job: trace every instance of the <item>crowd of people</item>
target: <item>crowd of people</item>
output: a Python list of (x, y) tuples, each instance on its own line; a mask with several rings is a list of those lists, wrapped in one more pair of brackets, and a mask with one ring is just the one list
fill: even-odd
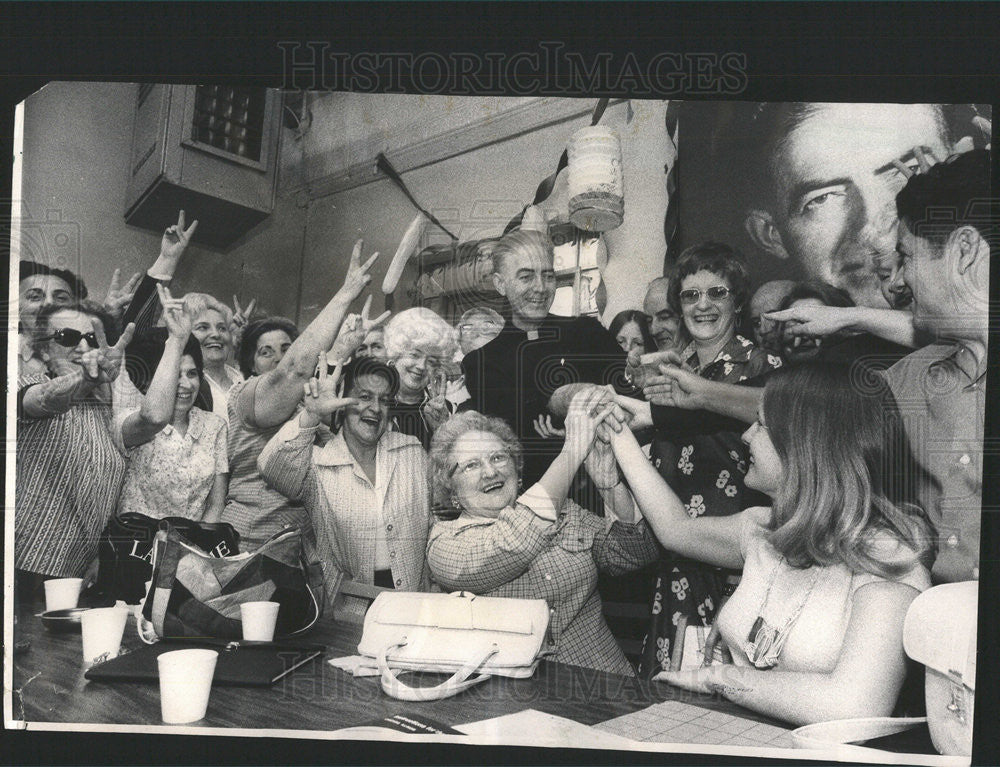
[[(323, 565), (331, 593), (340, 577), (386, 589), (456, 591), (549, 601), (554, 659), (607, 672), (660, 677), (688, 689), (714, 691), (745, 706), (794, 723), (892, 713), (907, 672), (901, 637), (907, 606), (933, 582), (978, 579), (989, 271), (997, 221), (976, 211), (975, 202), (989, 197), (989, 153), (979, 149), (945, 161), (902, 166), (909, 178), (895, 197), (898, 242), (874, 256), (884, 307), (855, 306), (856, 290), (818, 280), (756, 283), (746, 260), (728, 244), (708, 241), (688, 248), (649, 286), (642, 306), (619, 313), (606, 328), (594, 318), (550, 315), (556, 289), (552, 242), (544, 232), (514, 228), (492, 250), (493, 282), (504, 309), (474, 307), (451, 322), (422, 306), (370, 319), (370, 298), (358, 315), (348, 310), (366, 294), (373, 262), (355, 246), (343, 284), (306, 328), (200, 292), (174, 298), (168, 285), (198, 223), (168, 226), (152, 268), (121, 285), (117, 271), (103, 307), (91, 301), (79, 276), (29, 261), (20, 264), (17, 472), (14, 552), (18, 594), (25, 599), (47, 578), (94, 575), (99, 534), (115, 513), (129, 512), (232, 524), (249, 551), (288, 526), (298, 526)], [(633, 572), (655, 563), (643, 657), (630, 663), (603, 615), (597, 575)], [(709, 640), (730, 662), (678, 669), (674, 649), (678, 625), (713, 626)], [(955, 214), (944, 222), (927, 214), (943, 208)], [(756, 234), (766, 239), (769, 223), (761, 218)]]

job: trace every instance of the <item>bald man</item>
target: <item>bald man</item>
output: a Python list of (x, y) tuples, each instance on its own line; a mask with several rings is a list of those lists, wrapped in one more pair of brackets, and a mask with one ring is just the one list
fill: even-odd
[(643, 304), (643, 310), (650, 318), (650, 332), (656, 343), (659, 351), (669, 350), (681, 345), (682, 323), (680, 316), (670, 307), (668, 298), (670, 282), (668, 277), (657, 277), (649, 283)]

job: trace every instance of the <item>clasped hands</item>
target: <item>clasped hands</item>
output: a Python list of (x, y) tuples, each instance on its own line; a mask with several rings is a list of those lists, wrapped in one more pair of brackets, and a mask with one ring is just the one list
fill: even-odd
[[(550, 410), (558, 416), (565, 410), (566, 428), (559, 428), (554, 425), (551, 415), (543, 414), (536, 417), (532, 424), (536, 432), (543, 438), (566, 438), (570, 412), (579, 413), (579, 409), (586, 404), (595, 415), (609, 405), (606, 420), (602, 420), (596, 431), (596, 438), (604, 442), (610, 442), (612, 432), (616, 433), (628, 426), (632, 418), (628, 411), (616, 402), (616, 394), (612, 386), (599, 386), (595, 384), (569, 384), (558, 389), (553, 395), (549, 404)], [(578, 410), (573, 411), (574, 404)]]

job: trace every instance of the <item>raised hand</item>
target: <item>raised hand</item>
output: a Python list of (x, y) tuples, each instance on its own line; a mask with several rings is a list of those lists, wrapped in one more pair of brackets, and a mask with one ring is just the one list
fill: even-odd
[(133, 322), (127, 326), (114, 346), (109, 347), (102, 322), (97, 317), (91, 317), (94, 332), (98, 342), (98, 348), (89, 350), (82, 355), (80, 362), (85, 381), (95, 384), (108, 383), (116, 379), (119, 374), (126, 347), (130, 342), (135, 330), (135, 326)]
[(350, 315), (345, 322), (328, 356), (331, 363), (345, 362), (352, 356), (369, 332), (383, 325), (392, 313), (387, 311), (374, 320), (368, 319), (373, 296), (369, 295), (365, 302), (360, 315)]
[(189, 243), (198, 225), (198, 220), (193, 221), (189, 227), (185, 228), (185, 211), (179, 210), (177, 223), (167, 227), (161, 240), (160, 257), (175, 261), (179, 260)]
[(447, 381), (447, 376), (443, 371), (439, 371), (432, 380), (428, 388), (428, 398), (422, 407), (422, 413), (427, 420), (432, 430), (435, 430), (449, 418), (451, 414), (446, 401)]
[(120, 318), (126, 308), (131, 301), (141, 279), (141, 273), (135, 273), (124, 286), (120, 286), (121, 270), (116, 268), (113, 273), (104, 303), (105, 310), (116, 319)]
[(376, 252), (363, 263), (361, 261), (361, 255), (364, 241), (359, 239), (354, 246), (343, 285), (338, 293), (348, 304), (359, 296), (372, 279), (369, 271), (379, 254)]
[(173, 298), (169, 289), (158, 282), (156, 288), (163, 311), (162, 316), (170, 337), (186, 342), (191, 332), (193, 319), (185, 307), (183, 300)]
[(254, 297), (245, 308), (241, 307), (237, 296), (233, 295), (233, 305), (232, 328), (234, 335), (241, 337), (244, 330), (252, 316), (258, 300)]
[(317, 378), (312, 378), (303, 385), (304, 393), (303, 405), (307, 413), (319, 420), (325, 420), (335, 411), (357, 402), (354, 398), (341, 397), (340, 382), (342, 367), (339, 363), (331, 375), (328, 371), (328, 366), (325, 354), (319, 354), (319, 373)]

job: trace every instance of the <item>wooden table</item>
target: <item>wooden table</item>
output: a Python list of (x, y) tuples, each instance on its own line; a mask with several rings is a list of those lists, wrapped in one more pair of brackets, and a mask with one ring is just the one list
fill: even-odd
[[(724, 700), (700, 696), (659, 683), (645, 683), (638, 680), (554, 662), (543, 662), (532, 679), (516, 680), (498, 677), (447, 700), (422, 703), (398, 701), (382, 693), (377, 678), (356, 678), (318, 659), (296, 670), (270, 688), (213, 687), (206, 718), (194, 726), (206, 727), (327, 731), (360, 725), (395, 714), (418, 713), (446, 725), (458, 725), (522, 711), (529, 708), (592, 725), (665, 700), (678, 700), (764, 722), (770, 721)], [(80, 633), (55, 634), (47, 632), (31, 609), (21, 609), (14, 640), (30, 640), (30, 649), (14, 654), (14, 719), (35, 722), (160, 725), (159, 693), (157, 684), (91, 682), (84, 678)], [(303, 640), (327, 645), (326, 658), (355, 654), (361, 631), (360, 625), (336, 625), (326, 618)], [(130, 617), (123, 646), (131, 650), (142, 646)]]

